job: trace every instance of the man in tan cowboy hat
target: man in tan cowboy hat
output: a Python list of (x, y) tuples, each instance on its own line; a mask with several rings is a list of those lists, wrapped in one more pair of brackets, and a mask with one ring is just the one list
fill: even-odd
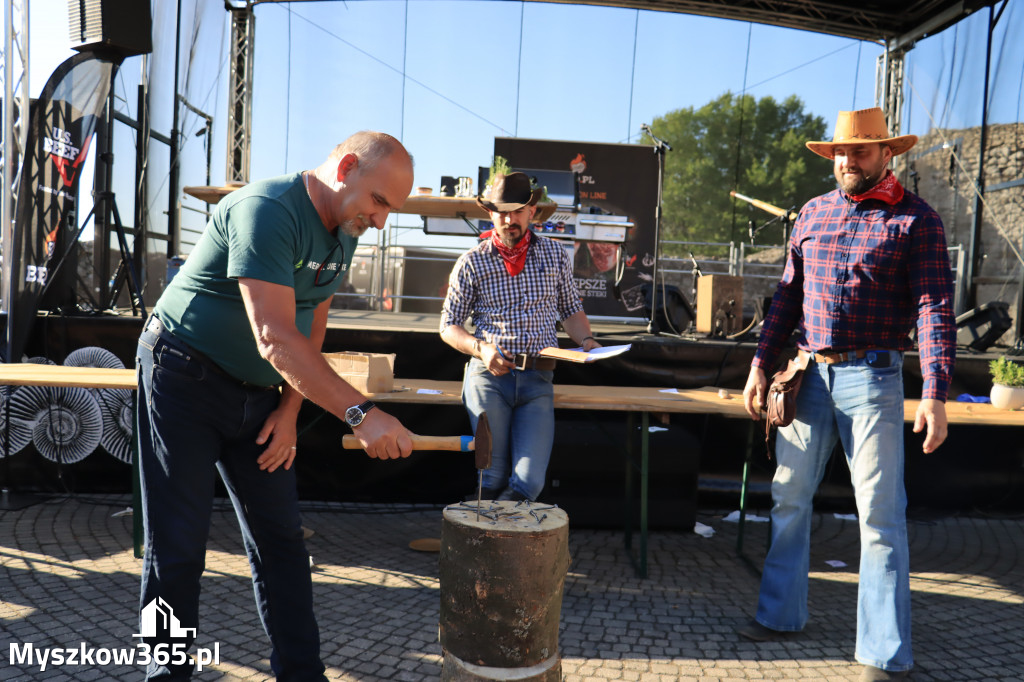
[[(484, 499), (535, 500), (543, 488), (554, 437), (553, 377), (554, 360), (537, 355), (542, 348), (557, 345), (555, 323), (560, 321), (572, 340), (588, 351), (599, 345), (594, 339), (573, 276), (572, 264), (564, 248), (555, 241), (532, 233), (530, 227), (542, 189), (532, 188), (528, 175), (519, 172), (496, 175), (488, 192), (476, 200), (489, 213), (495, 228), (475, 247), (459, 258), (451, 273), (440, 326), (441, 338), (454, 348), (472, 357), (464, 372), (463, 397), (474, 431), (481, 413), (486, 412), (492, 433), (492, 467), (483, 473)], [(471, 335), (463, 325), (470, 316), (476, 329)]]
[(768, 385), (766, 375), (795, 329), (800, 358), (807, 362), (793, 423), (778, 430), (776, 445), (777, 469), (773, 480), (772, 543), (765, 560), (756, 618), (737, 632), (754, 641), (778, 640), (803, 629), (808, 618), (807, 601), (812, 500), (836, 441), (841, 442), (851, 474), (861, 531), (856, 659), (865, 666), (861, 680), (900, 680), (912, 668), (909, 562), (905, 515), (902, 353), (913, 345), (907, 334), (916, 322), (923, 388), (913, 432), (926, 431), (922, 449), (930, 454), (945, 440), (947, 427), (944, 405), (955, 359), (953, 288), (943, 225), (938, 215), (923, 200), (904, 189), (888, 166), (892, 158), (909, 150), (917, 141), (914, 135), (890, 136), (880, 108), (839, 113), (832, 141), (806, 142), (809, 150), (833, 161), (838, 188), (805, 204), (789, 241), (787, 265), (764, 324), (744, 393), (746, 410), (759, 420)]

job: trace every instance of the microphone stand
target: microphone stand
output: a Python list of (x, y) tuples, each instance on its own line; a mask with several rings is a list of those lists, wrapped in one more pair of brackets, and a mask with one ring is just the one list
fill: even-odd
[(751, 244), (754, 244), (756, 235), (762, 230), (780, 221), (783, 228), (783, 246), (788, 242), (790, 223), (791, 225), (790, 215), (796, 209), (791, 209), (784, 213), (780, 214), (764, 223), (759, 226), (755, 227), (753, 221), (748, 221), (748, 233)]
[(660, 248), (660, 232), (662, 213), (662, 201), (665, 160), (665, 153), (672, 149), (669, 144), (654, 135), (649, 125), (644, 123), (640, 129), (650, 137), (654, 145), (653, 151), (658, 157), (658, 176), (655, 233), (654, 258), (652, 284), (651, 315), (648, 323), (647, 332), (656, 335), (660, 333), (656, 318), (658, 307), (658, 260)]
[(697, 280), (704, 275), (703, 274), (697, 261), (692, 251), (689, 251), (689, 256), (693, 266), (691, 273), (692, 284), (691, 295), (691, 306), (695, 311), (697, 307)]

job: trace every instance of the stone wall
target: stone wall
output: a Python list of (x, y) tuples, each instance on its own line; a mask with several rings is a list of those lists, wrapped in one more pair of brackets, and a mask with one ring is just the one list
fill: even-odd
[[(1024, 123), (989, 125), (987, 136), (984, 181), (985, 188), (981, 234), (976, 248), (980, 257), (975, 273), (977, 306), (992, 301), (1004, 301), (1010, 304), (1010, 313), (1014, 318), (1020, 301), (1024, 268), (1014, 252), (1021, 253), (1024, 234), (1024, 186), (992, 190), (995, 186), (1024, 178)], [(932, 205), (942, 217), (950, 245), (961, 245), (968, 254), (975, 215), (975, 189), (978, 174), (980, 127), (959, 130), (935, 130), (920, 139), (916, 146), (902, 159), (897, 169), (901, 182)], [(1016, 337), (1012, 328), (1000, 340), (1000, 345), (1011, 345)]]

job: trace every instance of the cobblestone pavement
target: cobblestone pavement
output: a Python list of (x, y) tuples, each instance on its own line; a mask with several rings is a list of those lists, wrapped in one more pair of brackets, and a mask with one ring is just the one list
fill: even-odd
[[(810, 623), (801, 636), (778, 643), (751, 644), (733, 633), (754, 611), (758, 586), (756, 566), (766, 544), (767, 523), (747, 524), (744, 559), (736, 551), (737, 525), (723, 520), (720, 512), (703, 510), (697, 519), (717, 531), (711, 538), (676, 531), (651, 534), (649, 578), (636, 577), (618, 531), (570, 530), (571, 565), (565, 586), (560, 639), (564, 679), (574, 682), (606, 680), (857, 680), (861, 669), (852, 659), (859, 541), (855, 522), (817, 514), (812, 532)], [(12, 644), (38, 648), (121, 648), (133, 646), (141, 562), (132, 556), (130, 516), (114, 514), (128, 506), (128, 498), (53, 499), (21, 510), (0, 513), (0, 680), (140, 680), (140, 667), (110, 664), (47, 666), (11, 663)], [(316, 533), (306, 543), (315, 562), (314, 587), (328, 676), (339, 681), (438, 680), (441, 652), (437, 640), (439, 600), (437, 555), (409, 550), (410, 539), (440, 536), (439, 509), (317, 504), (304, 512), (305, 525)], [(916, 667), (909, 678), (915, 681), (1024, 680), (1024, 520), (951, 516), (913, 520), (910, 525)], [(249, 572), (233, 513), (222, 507), (214, 516), (203, 589), (198, 647), (219, 646), (221, 661), (195, 676), (195, 680), (270, 680), (267, 643), (253, 604)]]

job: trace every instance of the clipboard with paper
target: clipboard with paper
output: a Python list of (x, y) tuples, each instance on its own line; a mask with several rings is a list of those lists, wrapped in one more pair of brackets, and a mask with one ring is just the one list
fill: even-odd
[(631, 344), (598, 347), (588, 352), (581, 348), (565, 349), (554, 347), (548, 347), (541, 350), (539, 354), (544, 357), (548, 357), (578, 363), (589, 363), (620, 355), (630, 350)]

